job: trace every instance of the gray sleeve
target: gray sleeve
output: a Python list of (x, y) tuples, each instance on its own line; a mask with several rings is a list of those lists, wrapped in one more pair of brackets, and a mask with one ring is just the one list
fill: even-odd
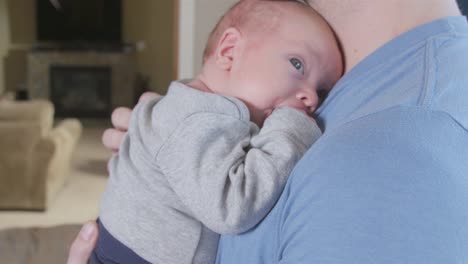
[(260, 133), (254, 124), (230, 116), (213, 113), (198, 113), (188, 117), (163, 145), (157, 154), (156, 159), (172, 188), (197, 219), (213, 231), (222, 234), (234, 234), (246, 231), (258, 223), (271, 209), (280, 195), (291, 171), (296, 163), (310, 146), (322, 134), (313, 119), (292, 108), (284, 107), (274, 111), (266, 121)]

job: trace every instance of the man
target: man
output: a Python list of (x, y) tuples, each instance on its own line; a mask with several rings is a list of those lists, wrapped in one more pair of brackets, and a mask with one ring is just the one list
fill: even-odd
[[(322, 14), (335, 31), (342, 44), (345, 61), (345, 74), (318, 111), (324, 134), (297, 165), (288, 182), (279, 201), (266, 218), (252, 230), (239, 236), (223, 236), (220, 241), (217, 259), (218, 263), (458, 263), (468, 263), (468, 103), (468, 75), (464, 72), (468, 67), (468, 25), (465, 18), (461, 17), (455, 0), (308, 0), (309, 4)], [(71, 249), (69, 263), (85, 263), (96, 237), (93, 225), (87, 225), (88, 241), (78, 237)], [(117, 147), (121, 134), (111, 131), (104, 138), (109, 147)], [(125, 114), (115, 112), (117, 127), (126, 128)]]

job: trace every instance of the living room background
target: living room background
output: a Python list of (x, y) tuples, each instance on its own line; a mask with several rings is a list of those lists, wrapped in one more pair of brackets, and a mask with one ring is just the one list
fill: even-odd
[[(140, 48), (136, 55), (137, 72), (149, 78), (148, 87), (152, 90), (164, 93), (166, 87), (172, 79), (176, 78), (175, 65), (176, 40), (175, 19), (175, 1), (131, 0), (122, 0), (122, 39), (124, 43), (138, 43)], [(26, 84), (27, 55), (36, 41), (35, 1), (29, 0), (0, 0), (0, 57), (3, 62), (0, 68), (4, 74), (0, 74), (0, 90), (13, 91), (17, 90)]]

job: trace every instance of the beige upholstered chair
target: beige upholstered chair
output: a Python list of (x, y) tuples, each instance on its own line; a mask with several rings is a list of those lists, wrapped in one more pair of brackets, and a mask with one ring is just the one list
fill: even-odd
[(18, 209), (45, 210), (49, 202), (63, 185), (69, 175), (70, 162), (73, 150), (80, 136), (82, 128), (80, 122), (75, 119), (66, 119), (53, 128), (54, 107), (49, 101), (34, 101), (24, 102), (0, 101), (0, 209)]

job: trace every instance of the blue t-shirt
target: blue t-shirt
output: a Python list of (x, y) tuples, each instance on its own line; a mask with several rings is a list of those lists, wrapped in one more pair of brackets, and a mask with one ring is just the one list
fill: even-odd
[(371, 54), (342, 78), (319, 110), (318, 117), (325, 131), (324, 135), (317, 141), (296, 166), (277, 204), (263, 221), (249, 232), (236, 236), (223, 236), (219, 244), (217, 262), (222, 264), (237, 263), (295, 264), (302, 263), (366, 264), (371, 263), (468, 263), (468, 25), (464, 17), (448, 17), (421, 26), (401, 35)]

